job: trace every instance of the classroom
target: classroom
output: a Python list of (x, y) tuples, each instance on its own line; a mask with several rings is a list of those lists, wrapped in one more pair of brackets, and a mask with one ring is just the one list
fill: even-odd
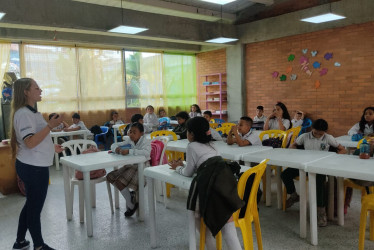
[[(4, 77), (1, 86), (0, 127), (0, 249), (132, 249), (357, 249), (374, 249), (374, 243), (374, 193), (374, 173), (371, 169), (374, 147), (374, 93), (367, 92), (374, 83), (374, 0), (91, 0), (0, 0), (0, 76)], [(201, 189), (203, 172), (220, 169), (235, 171), (226, 178), (234, 188), (232, 193), (218, 206), (200, 205), (208, 192)], [(212, 225), (224, 217), (217, 216), (230, 202), (236, 203), (216, 232)], [(333, 20), (309, 20), (324, 14)], [(252, 171), (257, 171), (249, 183), (243, 180)], [(214, 209), (203, 217), (201, 209)], [(198, 195), (191, 197), (194, 188), (199, 188)]]

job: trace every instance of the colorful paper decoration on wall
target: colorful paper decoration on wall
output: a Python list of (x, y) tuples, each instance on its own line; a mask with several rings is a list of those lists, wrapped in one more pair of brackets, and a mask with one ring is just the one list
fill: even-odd
[(305, 54), (309, 51), (308, 50), (306, 47), (306, 49), (302, 49), (302, 53)]
[(320, 68), (321, 65), (322, 64), (316, 61), (313, 63), (313, 67), (317, 69)]
[(293, 66), (289, 66), (288, 68), (287, 66), (286, 72), (287, 74), (291, 73), (293, 68), (291, 67)]
[(328, 70), (327, 68), (323, 68), (320, 72), (319, 70), (320, 76), (323, 76), (327, 74)]
[(287, 77), (286, 75), (282, 74), (280, 77), (280, 81), (286, 81)]
[(297, 79), (297, 75), (295, 74), (291, 74), (290, 79), (291, 80), (293, 81)]
[(309, 59), (307, 57), (303, 56), (300, 59), (300, 63), (302, 67), (301, 66), (301, 70), (305, 71), (306, 74), (310, 76), (311, 76), (313, 72), (311, 71), (310, 70), (308, 66), (309, 64)]
[(326, 60), (331, 60), (329, 59), (333, 58), (333, 53), (329, 53), (329, 52), (325, 54), (324, 57)]
[(290, 62), (294, 60), (295, 59), (295, 55), (294, 54), (290, 54), (288, 58), (289, 63)]
[(336, 67), (340, 67), (342, 65), (338, 62), (335, 62), (334, 65)]
[(311, 51), (312, 58), (313, 57), (315, 57), (317, 55), (318, 51), (314, 50), (316, 51)]
[(321, 81), (317, 80), (315, 82), (315, 87), (317, 90), (320, 86), (320, 82)]
[(275, 78), (277, 78), (279, 74), (279, 72), (275, 71), (272, 73), (272, 77)]

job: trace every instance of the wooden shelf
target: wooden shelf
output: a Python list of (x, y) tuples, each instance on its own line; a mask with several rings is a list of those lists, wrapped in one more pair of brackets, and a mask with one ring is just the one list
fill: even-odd
[[(205, 92), (205, 95), (220, 95), (220, 92), (218, 91), (214, 92)], [(223, 95), (227, 95), (227, 91), (222, 91), (221, 95), (222, 94)]]

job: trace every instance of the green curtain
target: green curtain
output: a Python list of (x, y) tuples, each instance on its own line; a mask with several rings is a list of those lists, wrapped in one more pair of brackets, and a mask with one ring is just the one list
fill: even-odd
[(191, 105), (197, 102), (196, 70), (196, 59), (194, 55), (184, 55), (168, 54), (164, 53), (163, 56), (163, 79), (164, 99), (165, 109), (167, 110), (168, 116), (172, 116), (181, 111), (185, 111), (189, 112)]

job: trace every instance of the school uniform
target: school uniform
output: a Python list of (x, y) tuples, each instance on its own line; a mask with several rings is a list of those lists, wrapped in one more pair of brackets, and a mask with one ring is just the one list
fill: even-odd
[(156, 115), (157, 114), (151, 113), (153, 114), (146, 113), (143, 118), (144, 123), (143, 125), (147, 126), (152, 130), (157, 128), (159, 124), (159, 121)]
[(182, 124), (178, 124), (173, 130), (173, 132), (180, 136), (180, 139), (186, 139), (187, 137), (187, 121)]
[[(353, 135), (361, 132), (362, 133), (360, 130), (360, 128), (359, 123), (357, 123), (348, 131), (348, 135), (352, 136)], [(365, 124), (365, 127), (363, 133), (364, 131), (364, 135), (367, 135), (373, 133), (373, 125)]]
[(253, 119), (254, 122), (265, 122), (267, 118), (267, 117), (263, 115), (260, 117), (259, 117), (256, 115)]
[(195, 112), (190, 112), (189, 115), (190, 118), (199, 117), (203, 116), (202, 115), (201, 113)]
[[(269, 120), (269, 130), (277, 130), (281, 129), (279, 127), (279, 123), (277, 118), (274, 118)], [(290, 127), (290, 120), (282, 118), (282, 123), (283, 125), (286, 129), (287, 131)]]
[[(128, 187), (135, 191), (138, 190), (138, 166), (135, 164), (131, 165), (126, 165), (117, 170), (115, 170), (107, 174), (107, 180), (112, 183), (119, 181), (126, 187)], [(124, 141), (122, 142), (112, 144), (111, 148), (112, 152), (115, 152), (116, 148), (122, 146), (130, 144), (132, 149), (129, 149), (129, 155), (140, 155), (145, 156), (146, 160), (150, 160), (151, 146), (151, 141), (142, 136), (136, 144), (128, 137), (125, 137)], [(149, 162), (147, 162), (145, 166), (149, 166)]]
[(219, 133), (219, 132), (212, 128), (210, 128), (211, 135), (213, 140), (218, 141), (222, 141), (223, 139)]
[(303, 119), (298, 120), (294, 119), (292, 119), (291, 122), (293, 127), (295, 127), (302, 126), (303, 122)]
[[(331, 146), (338, 148), (339, 144), (333, 136), (326, 133), (320, 138), (315, 138), (312, 132), (308, 132), (301, 135), (296, 139), (296, 144), (300, 146), (303, 145), (305, 150), (328, 151)], [(288, 195), (296, 192), (293, 180), (295, 177), (299, 176), (299, 169), (288, 168), (282, 172), (281, 177), (286, 187)], [(325, 186), (326, 175), (322, 175), (316, 174), (317, 198), (317, 207), (326, 207), (325, 197), (326, 193)]]
[(250, 142), (250, 145), (257, 146), (262, 146), (262, 143), (258, 135), (253, 133), (251, 129), (248, 133), (244, 134), (244, 135), (238, 132), (239, 135), (242, 140), (246, 140)]

